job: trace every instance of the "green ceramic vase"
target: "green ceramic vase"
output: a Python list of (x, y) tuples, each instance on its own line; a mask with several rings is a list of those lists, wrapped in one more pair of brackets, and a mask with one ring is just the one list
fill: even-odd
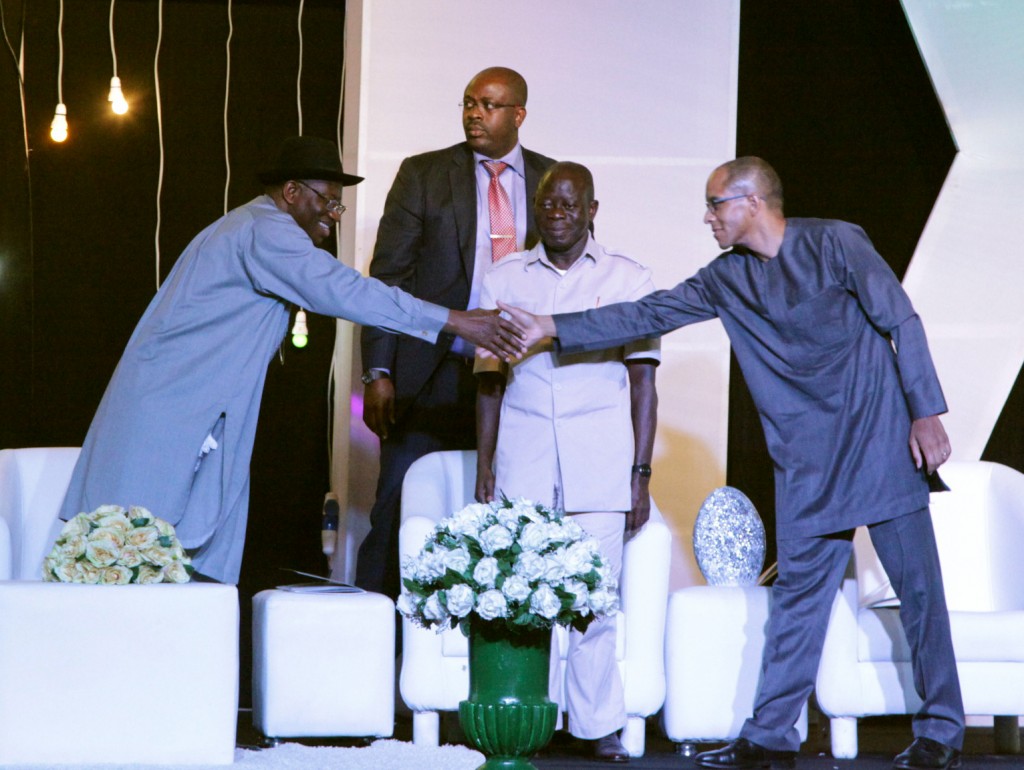
[(469, 647), (470, 698), (461, 702), (459, 709), (460, 724), (468, 740), (489, 758), (478, 770), (536, 770), (529, 758), (546, 745), (552, 736), (557, 716), (557, 705), (548, 698), (548, 681), (551, 629), (510, 632), (503, 623), (473, 620), (470, 627)]

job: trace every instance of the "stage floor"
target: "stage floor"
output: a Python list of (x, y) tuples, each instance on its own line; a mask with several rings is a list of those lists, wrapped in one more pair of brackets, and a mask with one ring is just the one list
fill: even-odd
[[(912, 739), (910, 717), (878, 717), (861, 720), (858, 733), (860, 750), (858, 758), (851, 760), (835, 760), (829, 752), (828, 720), (812, 714), (808, 740), (802, 746), (797, 762), (797, 770), (889, 770), (894, 756), (905, 748)], [(966, 732), (964, 766), (970, 770), (995, 770), (1024, 767), (1024, 755), (995, 755), (992, 728), (972, 727)], [(578, 742), (560, 732), (548, 747), (532, 761), (539, 770), (571, 770), (616, 766), (590, 759)], [(675, 745), (663, 736), (655, 720), (651, 718), (648, 722), (647, 749), (644, 757), (632, 759), (627, 766), (636, 770), (664, 770), (696, 767), (693, 760), (677, 753)], [(247, 748), (259, 747), (262, 738), (252, 727), (251, 714), (247, 709), (239, 713), (238, 744)], [(462, 743), (455, 714), (445, 714), (442, 723), (443, 742)], [(401, 714), (396, 721), (395, 740), (412, 741), (411, 718)], [(290, 739), (286, 740), (311, 745), (358, 745), (364, 741), (348, 739)], [(703, 744), (701, 750), (715, 748), (721, 744)]]

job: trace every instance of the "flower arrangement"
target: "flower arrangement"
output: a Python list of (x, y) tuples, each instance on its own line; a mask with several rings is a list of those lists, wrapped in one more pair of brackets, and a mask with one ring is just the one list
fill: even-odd
[(403, 562), (403, 590), (396, 607), (402, 614), (425, 628), (436, 627), (438, 631), (460, 626), (467, 635), (470, 615), (488, 621), (502, 622), (511, 630), (549, 628), (557, 624), (583, 631), (595, 617), (613, 613), (618, 607), (617, 583), (608, 573), (596, 541), (570, 518), (523, 498), (512, 500), (504, 499), (487, 504), (472, 504), (439, 522), (419, 554)]
[(105, 505), (90, 513), (80, 513), (65, 524), (52, 550), (43, 563), (43, 581), (119, 585), (132, 583), (147, 584), (164, 582), (181, 583), (188, 582), (194, 569), (177, 538), (172, 524), (153, 516), (146, 508)]

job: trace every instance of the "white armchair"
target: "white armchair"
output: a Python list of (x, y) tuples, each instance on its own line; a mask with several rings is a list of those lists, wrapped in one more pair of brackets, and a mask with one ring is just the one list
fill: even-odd
[[(78, 453), (78, 448), (0, 449), (0, 579), (0, 710), (0, 765), (65, 764), (229, 764), (233, 761), (237, 718), (238, 651), (238, 607), (236, 587), (214, 584), (104, 586), (50, 583), (41, 581), (42, 564), (63, 524), (57, 517)], [(156, 691), (159, 696), (146, 699), (145, 708), (121, 708), (116, 719), (92, 719), (96, 704), (124, 702), (126, 691)]]
[[(632, 756), (643, 756), (645, 739), (645, 718), (659, 711), (665, 698), (664, 654), (664, 628), (669, 579), (670, 533), (653, 503), (650, 522), (625, 545), (620, 585), (622, 610), (618, 622), (617, 655), (624, 686), (627, 721), (621, 741)], [(413, 713), (413, 740), (418, 745), (436, 745), (439, 740), (439, 711), (457, 711), (459, 702), (468, 696), (468, 644), (460, 631), (448, 631), (438, 634), (403, 619), (403, 656), (400, 677), (400, 694)], [(402, 561), (418, 552), (438, 521), (473, 501), (477, 458), (472, 450), (433, 453), (416, 461), (410, 468), (403, 483), (399, 550)]]
[[(1024, 714), (1024, 536), (1024, 474), (993, 462), (948, 462), (940, 472), (952, 491), (931, 494), (931, 509), (939, 553), (957, 663), (966, 714), (976, 716), (995, 716), (997, 750), (1016, 752), (1019, 748), (1018, 715)], [(921, 703), (914, 689), (908, 646), (898, 618), (898, 604), (864, 528), (855, 534), (853, 560), (834, 605), (817, 678), (816, 692), (819, 706), (831, 720), (832, 753), (837, 758), (854, 758), (858, 754), (856, 718), (874, 715), (915, 713)]]

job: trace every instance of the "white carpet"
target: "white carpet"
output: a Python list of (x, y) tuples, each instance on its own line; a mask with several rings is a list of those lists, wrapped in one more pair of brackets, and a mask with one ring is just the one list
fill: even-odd
[(378, 740), (368, 747), (349, 748), (331, 747), (315, 747), (292, 743), (285, 743), (271, 749), (257, 750), (237, 749), (233, 765), (91, 765), (26, 765), (25, 770), (222, 770), (226, 768), (241, 770), (433, 770), (476, 770), (486, 759), (481, 753), (462, 746), (418, 747), (410, 743), (394, 740)]

